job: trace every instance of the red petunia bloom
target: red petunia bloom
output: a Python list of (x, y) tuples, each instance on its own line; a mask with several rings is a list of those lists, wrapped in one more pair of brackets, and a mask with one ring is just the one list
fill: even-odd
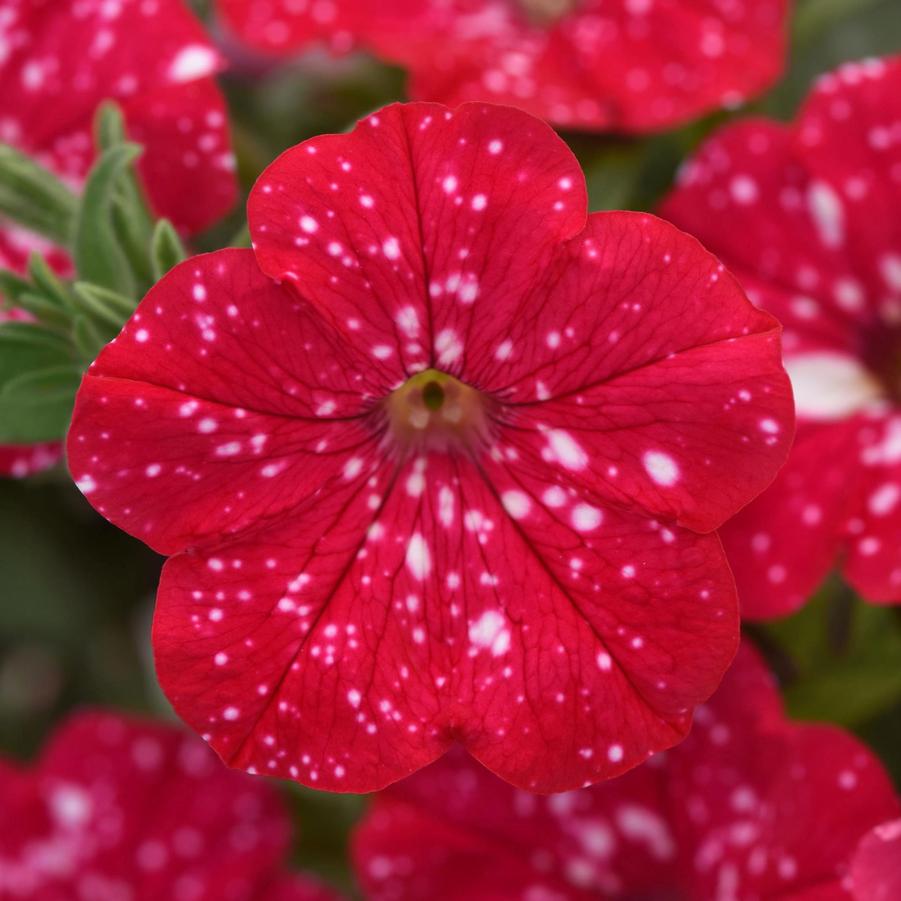
[(34, 767), (27, 770), (0, 760), (0, 896), (9, 901), (123, 901), (336, 901), (337, 896), (308, 877), (290, 874), (281, 867), (290, 841), (291, 823), (275, 792), (267, 784), (225, 769), (201, 742), (171, 727), (100, 712), (85, 712), (72, 717), (52, 738)]
[(851, 867), (851, 883), (856, 901), (893, 901), (901, 896), (901, 818), (875, 826), (861, 841), (853, 859)]
[(787, 452), (794, 424), (775, 320), (751, 306), (734, 281), (698, 243), (651, 215), (626, 213), (587, 215), (584, 177), (567, 146), (542, 122), (516, 110), (472, 103), (453, 111), (434, 104), (393, 105), (365, 119), (351, 134), (317, 137), (287, 151), (261, 175), (248, 204), (255, 251), (227, 250), (186, 261), (151, 291), (120, 335), (95, 361), (80, 390), (68, 443), (72, 473), (92, 504), (109, 519), (169, 557), (162, 577), (153, 632), (159, 677), (175, 708), (232, 764), (334, 790), (373, 790), (418, 769), (459, 741), (496, 773), (522, 786), (549, 792), (620, 773), (686, 735), (693, 707), (712, 693), (737, 647), (735, 588), (714, 529), (768, 484)]
[[(230, 149), (224, 101), (212, 77), (222, 66), (202, 27), (181, 0), (81, 0), (77, 3), (60, 3), (53, 0), (9, 0), (0, 12), (0, 140), (27, 152), (72, 184), (79, 186), (93, 158), (92, 121), (98, 104), (112, 98), (122, 106), (129, 136), (147, 148), (139, 164), (154, 209), (184, 231), (195, 232), (209, 225), (231, 208), (236, 196), (233, 156)], [(11, 255), (15, 246), (0, 234), (3, 257)]]
[(337, 35), (345, 44), (350, 31), (381, 57), (409, 68), (411, 97), (454, 105), (472, 99), (513, 105), (564, 127), (639, 132), (662, 130), (724, 106), (733, 106), (771, 86), (782, 70), (786, 53), (789, 0), (558, 0), (331, 0), (299, 4), (286, 0), (218, 0), (227, 19), (242, 40), (267, 52), (285, 53), (299, 49), (323, 33)]
[(821, 79), (793, 126), (756, 119), (727, 128), (712, 139), (684, 169), (680, 186), (662, 207), (665, 216), (698, 236), (720, 255), (756, 301), (779, 317), (785, 327), (784, 354), (795, 392), (799, 429), (790, 461), (771, 489), (724, 528), (723, 539), (739, 585), (743, 614), (755, 618), (783, 615), (800, 607), (838, 561), (846, 579), (869, 601), (901, 602), (901, 314), (901, 59), (850, 64)]
[[(0, 140), (28, 153), (76, 187), (80, 185), (93, 159), (92, 122), (96, 108), (103, 99), (116, 99), (124, 110), (129, 136), (147, 147), (139, 164), (153, 208), (185, 232), (197, 232), (223, 215), (235, 203), (236, 183), (223, 99), (212, 76), (222, 65), (202, 28), (181, 0), (81, 0), (77, 3), (61, 3), (54, 0), (8, 0), (0, 11)], [(60, 272), (69, 273), (67, 256), (44, 240), (0, 219), (0, 266), (22, 272), (31, 250), (43, 251)], [(55, 447), (0, 447), (0, 475), (23, 476), (57, 462), (61, 452)]]
[(679, 747), (604, 785), (543, 798), (516, 791), (464, 757), (449, 757), (379, 795), (354, 837), (356, 871), (371, 901), (466, 899), (478, 901), (588, 901), (593, 898), (653, 898), (731, 901), (775, 898), (814, 901), (852, 899), (846, 888), (849, 863), (861, 834), (900, 809), (890, 781), (877, 759), (855, 738), (832, 726), (796, 725), (784, 718), (777, 690), (755, 652), (746, 645), (710, 703), (697, 710), (693, 732)]
[(245, 44), (268, 54), (287, 56), (295, 54), (312, 44), (324, 43), (332, 50), (339, 53), (349, 51), (355, 42), (357, 15), (353, 15), (359, 0), (256, 0), (216, 0), (216, 8), (228, 29)]

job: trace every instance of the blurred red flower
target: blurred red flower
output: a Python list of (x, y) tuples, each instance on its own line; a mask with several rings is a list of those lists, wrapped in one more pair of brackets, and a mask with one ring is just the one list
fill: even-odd
[(365, 7), (357, 0), (262, 0), (216, 0), (215, 7), (229, 31), (243, 43), (252, 48), (268, 54), (283, 56), (294, 55), (310, 45), (322, 43), (335, 53), (350, 51), (356, 41), (358, 20)]
[[(236, 185), (224, 101), (213, 78), (222, 63), (200, 24), (182, 0), (80, 0), (76, 3), (59, 3), (52, 0), (8, 0), (0, 16), (0, 139), (37, 158), (68, 182), (79, 186), (93, 159), (92, 120), (97, 106), (105, 99), (117, 100), (124, 112), (129, 137), (147, 147), (139, 164), (153, 208), (183, 231), (195, 233), (220, 218), (235, 203)], [(7, 266), (23, 260), (31, 246), (19, 236), (0, 231), (0, 262)]]
[[(857, 841), (871, 827), (901, 810), (889, 779), (875, 756), (850, 735), (832, 726), (796, 725), (784, 718), (777, 691), (757, 654), (745, 645), (715, 696), (696, 711), (693, 732), (680, 746), (603, 786), (540, 798), (513, 789), (461, 755), (449, 757), (378, 795), (354, 839), (354, 855), (358, 877), (371, 901), (469, 899), (480, 901), (613, 898), (720, 899), (850, 899), (846, 878)], [(859, 900), (873, 901), (880, 896), (863, 893)], [(854, 862), (855, 879), (864, 865)]]
[(723, 539), (739, 585), (743, 615), (756, 618), (784, 615), (802, 606), (836, 563), (862, 596), (874, 602), (901, 602), (901, 330), (901, 232), (897, 211), (901, 205), (901, 60), (891, 59), (850, 64), (821, 79), (793, 126), (757, 119), (731, 126), (713, 137), (685, 167), (679, 186), (664, 205), (662, 213), (716, 250), (756, 301), (779, 317), (784, 326), (784, 356), (794, 389), (800, 428), (790, 461), (771, 488), (723, 529)]
[(219, 7), (233, 31), (247, 43), (268, 53), (289, 54), (323, 37), (345, 50), (354, 37), (381, 57), (409, 68), (411, 98), (455, 105), (463, 101), (484, 100), (516, 106), (561, 126), (583, 129), (643, 132), (662, 130), (722, 107), (736, 105), (768, 88), (782, 71), (786, 54), (789, 0), (474, 0), (329, 0), (307, 3), (294, 0), (219, 0)]
[(55, 733), (32, 769), (0, 760), (0, 897), (36, 901), (121, 901), (327, 901), (338, 897), (308, 877), (290, 874), (281, 867), (290, 841), (291, 823), (276, 793), (264, 782), (227, 770), (201, 741), (169, 726), (98, 712), (83, 712), (72, 717)]
[[(33, 156), (76, 188), (80, 185), (93, 159), (92, 121), (96, 108), (104, 99), (115, 99), (124, 110), (129, 136), (147, 147), (139, 165), (153, 208), (183, 231), (197, 232), (222, 216), (234, 203), (237, 191), (224, 102), (212, 76), (221, 65), (201, 26), (181, 0), (80, 0), (76, 4), (47, 0), (8, 0), (0, 11), (0, 140)], [(59, 272), (69, 272), (68, 257), (46, 240), (8, 222), (0, 221), (0, 266), (21, 272), (31, 251), (43, 252)], [(57, 445), (36, 447), (0, 447), (0, 475), (23, 476), (57, 462), (62, 450)]]
[(794, 425), (775, 321), (752, 306), (723, 267), (696, 242), (652, 215), (586, 213), (585, 181), (571, 152), (543, 122), (513, 109), (471, 103), (453, 111), (431, 103), (391, 106), (365, 119), (351, 134), (316, 137), (286, 152), (260, 176), (248, 204), (255, 251), (227, 250), (189, 260), (158, 284), (91, 368), (81, 388), (68, 444), (72, 474), (97, 511), (170, 558), (163, 572), (153, 633), (159, 677), (175, 707), (231, 764), (333, 790), (371, 791), (426, 765), (458, 741), (505, 778), (523, 787), (558, 791), (618, 774), (686, 735), (692, 708), (713, 692), (734, 653), (738, 637), (735, 588), (714, 529), (768, 484), (787, 453)]
[(901, 818), (876, 826), (862, 838), (852, 862), (851, 871), (851, 880), (855, 901), (893, 901), (901, 896)]

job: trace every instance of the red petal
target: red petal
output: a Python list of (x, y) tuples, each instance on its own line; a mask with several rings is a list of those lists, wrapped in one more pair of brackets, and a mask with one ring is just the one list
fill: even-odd
[(75, 7), (15, 0), (5, 34), (12, 50), (0, 65), (0, 120), (3, 124), (0, 138), (36, 156), (68, 179), (80, 184), (93, 158), (91, 131), (94, 110), (103, 99), (113, 98), (124, 106), (129, 133), (147, 143), (143, 168), (150, 197), (159, 213), (194, 231), (222, 216), (234, 202), (237, 185), (230, 167), (224, 101), (209, 77), (222, 66), (202, 27), (180, 0), (164, 0), (151, 4), (131, 1), (113, 4), (92, 0)]
[[(670, 833), (656, 812), (662, 808), (661, 767), (648, 764), (596, 790), (542, 797), (511, 789), (462, 755), (453, 754), (380, 795), (353, 839), (353, 855), (356, 873), (371, 901), (476, 899), (486, 901), (544, 897), (588, 901), (603, 890), (605, 897), (655, 897), (673, 884), (675, 848)], [(629, 827), (640, 818), (658, 830), (640, 834)]]
[[(546, 460), (559, 458), (567, 480), (584, 486), (600, 498), (621, 506), (636, 506), (703, 532), (715, 528), (769, 484), (788, 452), (793, 430), (790, 388), (780, 365), (779, 330), (773, 318), (754, 309), (722, 266), (699, 246), (666, 223), (640, 213), (594, 214), (584, 234), (570, 244), (565, 274), (556, 276), (543, 307), (538, 330), (528, 317), (529, 304), (478, 332), (467, 348), (481, 365), (471, 379), (511, 398), (512, 417), (517, 427), (529, 426), (514, 443), (518, 450)], [(494, 351), (504, 335), (510, 358), (499, 363)]]
[[(360, 38), (387, 59), (405, 66), (411, 71), (411, 94), (415, 99), (436, 100), (452, 105), (469, 100), (486, 100), (515, 106), (556, 123), (572, 127), (642, 132), (662, 129), (715, 108), (735, 104), (771, 85), (783, 67), (788, 4), (785, 0), (766, 0), (724, 8), (709, 0), (668, 0), (651, 4), (586, 1), (548, 23), (532, 22), (517, 0), (388, 0), (377, 5), (365, 2), (342, 4)], [(263, 18), (263, 4), (250, 2), (259, 14)]]
[(734, 651), (736, 616), (733, 587), (717, 541), (608, 510), (602, 512), (569, 494), (561, 509), (544, 510), (538, 492), (544, 483), (527, 474), (515, 483), (503, 471), (487, 471), (490, 488), (467, 462), (438, 456), (414, 462), (398, 475), (365, 463), (351, 478), (329, 486), (328, 497), (234, 544), (170, 560), (161, 585), (155, 635), (160, 680), (178, 710), (230, 763), (332, 790), (371, 790), (431, 761), (457, 739), (503, 778), (536, 791), (560, 790), (621, 772), (685, 735), (688, 710), (711, 693)]
[[(698, 237), (744, 281), (747, 276), (749, 290), (763, 287), (765, 293), (758, 299), (780, 318), (786, 329), (786, 348), (791, 348), (797, 332), (805, 350), (816, 335), (821, 337), (813, 347), (849, 348), (848, 333), (854, 326), (864, 296), (853, 265), (841, 243), (836, 242), (838, 222), (828, 217), (825, 203), (816, 199), (823, 188), (806, 169), (791, 129), (763, 120), (749, 120), (719, 131), (685, 166), (675, 192), (664, 202), (661, 214)], [(811, 213), (814, 209), (820, 210), (819, 223)]]
[(453, 112), (434, 104), (393, 105), (363, 120), (351, 134), (317, 137), (285, 152), (257, 181), (248, 204), (249, 223), (260, 265), (270, 277), (292, 281), (329, 321), (367, 352), (392, 381), (431, 364), (456, 372), (457, 325), (470, 335), (492, 320), (507, 321), (534, 287), (559, 242), (576, 234), (585, 224), (587, 202), (584, 178), (571, 151), (547, 126), (515, 110), (471, 103)]
[(675, 830), (694, 851), (684, 862), (692, 898), (716, 897), (717, 886), (736, 884), (749, 897), (805, 896), (804, 891), (829, 886), (836, 895), (859, 837), (874, 824), (894, 815), (900, 809), (890, 781), (878, 760), (850, 735), (832, 726), (809, 726), (764, 730), (750, 743), (733, 717), (721, 716), (710, 720), (696, 719), (699, 744), (680, 751), (670, 779), (670, 809), (675, 811)]
[(263, 52), (276, 55), (293, 55), (315, 41), (327, 40), (334, 51), (344, 52), (350, 49), (353, 42), (353, 18), (350, 14), (350, 1), (299, 3), (293, 0), (217, 0), (216, 7), (228, 27), (245, 43)]
[(4, 856), (3, 885), (15, 897), (43, 899), (116, 897), (167, 898), (189, 897), (204, 901), (272, 897), (262, 891), (280, 872), (291, 827), (277, 796), (267, 785), (223, 769), (202, 743), (171, 728), (100, 713), (83, 713), (69, 720), (52, 739), (34, 770), (0, 778), (5, 813), (0, 838)]
[(116, 341), (104, 350), (83, 381), (68, 441), (69, 465), (77, 484), (105, 516), (165, 554), (242, 530), (312, 500), (329, 481), (339, 479), (350, 455), (375, 448), (378, 438), (354, 422), (364, 406), (362, 395), (370, 378), (351, 348), (340, 344), (292, 293), (262, 276), (250, 251), (226, 250), (185, 261), (150, 291)]
[(896, 326), (901, 309), (901, 261), (895, 219), (901, 200), (901, 147), (891, 136), (891, 129), (901, 116), (901, 56), (846, 64), (820, 79), (804, 106), (796, 126), (797, 139), (805, 166), (819, 184), (830, 186), (838, 199), (842, 212), (847, 253), (873, 307), (879, 308), (888, 326)]
[(856, 484), (846, 477), (845, 492), (850, 493), (850, 486), (855, 485), (848, 525), (847, 557), (844, 562), (844, 573), (849, 582), (868, 600), (880, 603), (897, 603), (901, 597), (901, 545), (898, 538), (901, 533), (901, 416), (897, 407), (889, 413), (861, 418), (857, 432), (858, 445), (849, 456), (858, 460), (859, 475)]
[(851, 883), (856, 901), (891, 901), (901, 896), (901, 820), (895, 820), (877, 826), (862, 839), (853, 860), (851, 870)]
[(840, 899), (849, 857), (860, 834), (900, 809), (890, 782), (875, 757), (849, 735), (831, 727), (794, 725), (784, 720), (776, 686), (750, 647), (744, 646), (715, 697), (697, 711), (695, 727), (686, 742), (619, 779), (598, 786), (543, 799), (512, 790), (461, 756), (451, 756), (379, 795), (353, 840), (356, 871), (369, 897), (376, 899), (520, 898), (530, 886), (537, 895), (581, 901), (603, 893), (604, 897), (769, 898)]
[(170, 218), (179, 230), (193, 234), (216, 222), (232, 208), (236, 199), (235, 159), (232, 153), (224, 99), (213, 78), (204, 78), (191, 82), (165, 86), (134, 98), (124, 105), (129, 136), (147, 148), (138, 165), (158, 215)]
[(889, 210), (901, 200), (897, 175), (901, 154), (887, 133), (901, 111), (901, 61), (895, 58), (847, 65), (821, 79), (793, 127), (760, 121), (729, 127), (713, 138), (685, 168), (680, 186), (663, 206), (666, 214), (701, 237), (733, 267), (754, 298), (783, 321), (786, 366), (792, 379), (801, 433), (787, 468), (768, 492), (726, 527), (723, 534), (743, 599), (743, 611), (754, 618), (781, 615), (796, 609), (843, 556), (846, 577), (866, 598), (889, 604), (901, 600), (901, 555), (896, 537), (900, 525), (901, 476), (894, 362), (901, 311), (901, 260)]
[(22, 478), (40, 472), (53, 466), (61, 459), (62, 453), (61, 445), (57, 443), (45, 443), (33, 445), (0, 445), (0, 476), (10, 476), (16, 478)]
[(827, 425), (807, 425), (800, 428), (789, 462), (779, 475), (771, 488), (723, 527), (721, 536), (739, 588), (742, 615), (750, 619), (765, 619), (787, 615), (803, 606), (829, 573), (842, 546), (849, 513), (849, 496), (856, 494), (859, 475), (848, 466), (848, 459), (854, 454), (859, 424), (854, 420)]

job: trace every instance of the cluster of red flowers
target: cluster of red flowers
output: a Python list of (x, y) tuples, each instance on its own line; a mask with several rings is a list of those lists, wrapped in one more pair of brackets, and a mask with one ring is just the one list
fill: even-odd
[(246, 43), (266, 53), (288, 55), (319, 41), (341, 50), (357, 44), (409, 70), (411, 98), (452, 104), (481, 99), (518, 107), (558, 125), (587, 130), (611, 130), (638, 133), (664, 129), (718, 108), (736, 106), (770, 86), (781, 72), (786, 50), (788, 0), (471, 0), (309, 0), (217, 0), (227, 25)]
[(663, 214), (704, 241), (737, 275), (754, 302), (776, 314), (784, 326), (783, 351), (794, 390), (799, 428), (791, 459), (773, 486), (726, 527), (722, 535), (741, 591), (744, 614), (755, 619), (783, 615), (802, 605), (839, 559), (846, 579), (869, 601), (901, 602), (901, 242), (897, 225), (901, 194), (901, 58), (849, 64), (822, 78), (793, 126), (753, 118), (717, 133), (684, 168), (679, 185), (664, 205)]
[(261, 781), (227, 770), (201, 741), (170, 727), (97, 712), (77, 714), (57, 731), (32, 769), (22, 769), (12, 762), (0, 761), (0, 898), (41, 901), (328, 901), (337, 897), (309, 877), (289, 874), (282, 866), (291, 834), (290, 821), (275, 792)]
[[(547, 124), (636, 132), (660, 129), (761, 92), (781, 71), (787, 0), (381, 0), (219, 0), (226, 23), (252, 46), (282, 55), (321, 39), (342, 50), (357, 44), (410, 69), (413, 97), (451, 102), (395, 104), (364, 118), (351, 133), (316, 137), (286, 151), (259, 176), (247, 204), (253, 247), (195, 256), (168, 272), (84, 376), (67, 442), (69, 467), (80, 490), (101, 514), (166, 557), (153, 625), (157, 675), (174, 708), (230, 766), (338, 792), (383, 790), (355, 839), (359, 877), (372, 898), (579, 899), (594, 897), (891, 899), (898, 887), (899, 805), (887, 776), (862, 744), (836, 728), (789, 723), (769, 675), (750, 647), (739, 649), (739, 617), (767, 618), (797, 609), (839, 560), (848, 581), (874, 602), (901, 602), (901, 242), (901, 60), (867, 61), (824, 77), (792, 126), (754, 119), (719, 131), (685, 167), (661, 213), (705, 244), (649, 213), (588, 213), (585, 181), (575, 156)], [(16, 813), (0, 831), (0, 893), (36, 899), (306, 899), (330, 895), (279, 868), (288, 836), (285, 817), (267, 786), (218, 767), (202, 745), (165, 729), (87, 714), (64, 728), (33, 772), (0, 769), (0, 803)], [(18, 0), (0, 11), (0, 138), (28, 151), (77, 187), (92, 160), (91, 114), (106, 96), (121, 102), (130, 135), (146, 146), (140, 169), (152, 207), (190, 234), (220, 217), (236, 197), (224, 104), (213, 79), (221, 59), (177, 0), (81, 0), (66, 7)], [(23, 476), (55, 460), (54, 447), (0, 449), (0, 470)], [(4, 226), (0, 262), (19, 269), (38, 239)]]
[(544, 798), (517, 791), (462, 756), (451, 756), (379, 795), (355, 838), (356, 869), (369, 898), (386, 901), (410, 898), (449, 899), (587, 899), (591, 898), (744, 899), (776, 898), (874, 901), (898, 896), (878, 893), (881, 886), (899, 888), (898, 873), (891, 883), (891, 840), (897, 846), (901, 831), (893, 822), (901, 808), (881, 764), (859, 742), (834, 727), (795, 724), (785, 719), (776, 687), (751, 647), (743, 647), (716, 695), (696, 711), (694, 731), (681, 745), (621, 778), (599, 786)]
[[(201, 26), (180, 0), (84, 0), (62, 4), (54, 0), (6, 0), (0, 12), (0, 140), (28, 153), (75, 188), (81, 184), (95, 154), (91, 127), (97, 106), (106, 99), (116, 100), (124, 112), (129, 136), (146, 148), (138, 164), (153, 208), (185, 232), (198, 232), (218, 219), (234, 204), (237, 192), (224, 100), (213, 78), (223, 64)], [(43, 252), (60, 272), (68, 273), (70, 265), (66, 254), (35, 234), (0, 219), (0, 266), (20, 272), (32, 251)], [(56, 462), (60, 452), (53, 446), (0, 448), (0, 473), (21, 477)]]

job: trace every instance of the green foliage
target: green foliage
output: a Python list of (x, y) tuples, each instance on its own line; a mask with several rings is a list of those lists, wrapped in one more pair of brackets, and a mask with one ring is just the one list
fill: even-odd
[(901, 630), (897, 612), (891, 607), (882, 607), (862, 601), (837, 579), (832, 580), (800, 613), (766, 628), (780, 657), (777, 664), (785, 674), (785, 696), (790, 712), (799, 719), (832, 722), (851, 728), (858, 728), (893, 707), (901, 707)]
[(151, 245), (151, 259), (154, 278), (158, 280), (176, 265), (186, 259), (187, 254), (180, 238), (171, 223), (166, 220), (160, 220), (156, 224), (152, 234)]
[(149, 287), (187, 254), (172, 224), (152, 217), (134, 167), (142, 148), (127, 141), (123, 116), (115, 103), (104, 103), (95, 118), (95, 135), (99, 156), (87, 176), (80, 199), (42, 166), (13, 149), (0, 144), (0, 214), (53, 240), (71, 254), (77, 275), (72, 281), (57, 276), (41, 253), (31, 253), (25, 276), (0, 269), (0, 299), (5, 307), (25, 310), (37, 322), (0, 324), (0, 443), (23, 443), (61, 439), (68, 427), (74, 395), (85, 367), (119, 331)]
[(46, 168), (11, 146), (0, 143), (0, 215), (13, 220), (25, 227), (61, 244), (67, 244), (71, 235), (78, 204), (76, 197), (64, 183)]

